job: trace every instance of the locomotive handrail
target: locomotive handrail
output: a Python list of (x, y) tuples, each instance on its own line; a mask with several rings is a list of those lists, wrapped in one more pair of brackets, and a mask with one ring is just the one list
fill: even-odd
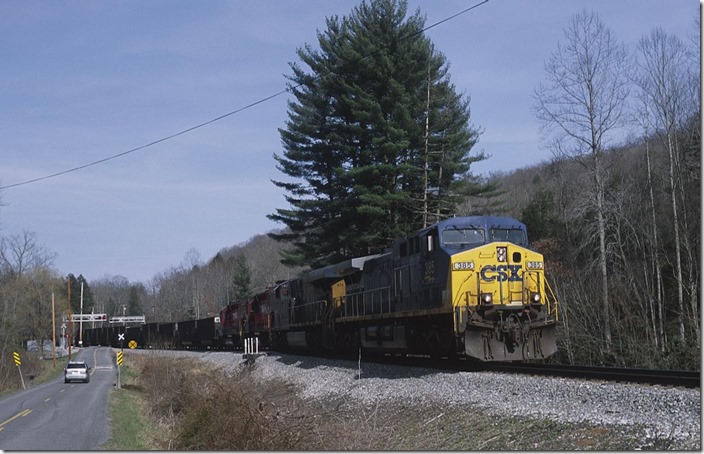
[[(362, 316), (370, 314), (376, 314), (391, 313), (392, 309), (391, 286), (386, 286), (342, 296), (343, 303), (340, 314), (341, 317), (351, 317)], [(307, 322), (322, 322), (322, 313), (326, 300), (324, 299), (291, 306), (289, 309), (291, 323), (297, 323), (297, 315), (302, 317)]]
[[(457, 307), (462, 306), (462, 302), (460, 301), (464, 295), (464, 306), (469, 308), (471, 293), (471, 289), (463, 292), (463, 288), (470, 279), (473, 273), (471, 273), (460, 283), (459, 288), (452, 303), (453, 307)], [(477, 288), (479, 288), (479, 273), (476, 274), (477, 280)]]
[(547, 279), (544, 279), (546, 289), (549, 293), (550, 298), (546, 298), (546, 302), (548, 309), (548, 314), (554, 313), (555, 319), (556, 321), (559, 320), (559, 314), (558, 309), (559, 303), (557, 298)]
[[(522, 301), (524, 302), (529, 301), (530, 297), (528, 287), (527, 289), (526, 281), (527, 279), (530, 275), (529, 271), (527, 271), (523, 273), (521, 280), (521, 293)], [(538, 283), (538, 287), (539, 289), (539, 285)]]
[[(391, 285), (377, 288), (343, 296), (343, 304), (340, 317), (354, 317), (367, 315), (367, 306), (366, 302), (370, 302), (371, 310), (370, 314), (384, 314), (384, 296), (386, 296), (388, 314), (391, 312)], [(376, 306), (374, 294), (379, 295), (379, 312), (375, 311)]]
[(533, 275), (537, 276), (536, 283), (538, 284), (538, 288), (540, 288), (541, 277), (544, 284), (545, 292), (545, 302), (549, 316), (551, 314), (555, 316), (555, 320), (558, 320), (558, 300), (553, 290), (550, 285), (548, 279), (543, 275), (545, 274), (535, 271), (527, 271), (524, 275), (524, 284), (525, 282), (526, 275)]
[(304, 322), (320, 322), (322, 319), (322, 312), (323, 304), (327, 301), (323, 299), (292, 306), (290, 308), (290, 323), (297, 323), (296, 316), (297, 314), (302, 315)]

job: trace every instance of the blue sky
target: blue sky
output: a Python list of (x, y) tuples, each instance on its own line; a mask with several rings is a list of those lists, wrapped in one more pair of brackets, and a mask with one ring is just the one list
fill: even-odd
[[(8, 0), (0, 2), (0, 186), (9, 186), (77, 167), (138, 147), (226, 114), (284, 90), (290, 62), (297, 61), (295, 50), (307, 44), (317, 45), (316, 30), (325, 30), (325, 17), (349, 15), (357, 1), (323, 0), (184, 0), (58, 1)], [(83, 274), (89, 281), (116, 275), (143, 282), (182, 263), (188, 250), (196, 249), (205, 262), (221, 249), (282, 226), (266, 219), (266, 215), (286, 206), (283, 194), (270, 180), (282, 178), (271, 155), (281, 152), (279, 129), (285, 126), (287, 93), (191, 132), (107, 162), (52, 178), (0, 190), (0, 237), (32, 232), (42, 246), (58, 255), (54, 264), (60, 274)], [(476, 149), (492, 156), (471, 169), (477, 175), (541, 163), (551, 157), (539, 141), (538, 124), (531, 108), (533, 89), (544, 80), (543, 65), (556, 46), (570, 17), (585, 8), (595, 11), (629, 48), (656, 26), (685, 39), (695, 33), (699, 4), (690, 0), (493, 0), (426, 32), (450, 63), (450, 73), (458, 91), (471, 95), (472, 124), (484, 130)], [(420, 8), (430, 26), (479, 2), (409, 0), (409, 10)]]

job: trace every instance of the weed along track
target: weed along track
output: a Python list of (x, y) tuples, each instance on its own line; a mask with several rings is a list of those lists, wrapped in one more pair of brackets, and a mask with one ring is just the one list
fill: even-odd
[[(162, 421), (169, 427), (171, 443), (168, 449), (323, 450), (482, 450), (589, 449), (616, 450), (653, 449), (700, 449), (700, 390), (586, 381), (573, 379), (480, 372), (460, 372), (373, 363), (273, 353), (258, 358), (249, 366), (239, 352), (135, 351), (135, 365), (141, 372), (135, 380), (141, 385), (152, 418)], [(486, 421), (481, 430), (477, 430), (476, 420)], [(535, 389), (539, 393), (526, 393), (525, 389)]]

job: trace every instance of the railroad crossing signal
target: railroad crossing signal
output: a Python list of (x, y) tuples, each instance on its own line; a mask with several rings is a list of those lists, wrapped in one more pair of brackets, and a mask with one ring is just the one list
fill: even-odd
[(107, 321), (107, 314), (71, 314), (70, 321), (77, 322), (82, 321), (86, 322), (91, 321)]
[(139, 323), (143, 324), (146, 323), (146, 319), (144, 315), (139, 316), (116, 316), (110, 317), (109, 322), (110, 324), (123, 323), (121, 324), (132, 323)]
[(117, 365), (120, 366), (122, 365), (123, 359), (123, 353), (122, 351), (118, 351), (117, 354)]

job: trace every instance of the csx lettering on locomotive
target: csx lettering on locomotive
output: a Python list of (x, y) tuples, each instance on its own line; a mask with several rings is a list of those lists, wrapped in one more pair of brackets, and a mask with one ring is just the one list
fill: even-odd
[(522, 280), (522, 275), (518, 272), (522, 269), (521, 265), (487, 265), (481, 268), (480, 274), (483, 281), (490, 282), (497, 280), (500, 282), (516, 282)]

